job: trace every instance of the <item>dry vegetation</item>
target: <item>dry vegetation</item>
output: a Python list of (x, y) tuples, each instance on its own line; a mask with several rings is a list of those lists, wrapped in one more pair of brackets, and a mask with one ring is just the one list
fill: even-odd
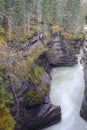
[(38, 58), (39, 55), (45, 51), (45, 49), (43, 45), (42, 44), (39, 48), (40, 51), (37, 52), (36, 48), (32, 48), (32, 50), (30, 51), (24, 51), (26, 52), (22, 51), (18, 51), (6, 46), (0, 45), (0, 63), (6, 67), (8, 77), (10, 74), (13, 74), (22, 79), (23, 78), (25, 79), (31, 77), (31, 74), (29, 73), (31, 69), (33, 66), (34, 61)]

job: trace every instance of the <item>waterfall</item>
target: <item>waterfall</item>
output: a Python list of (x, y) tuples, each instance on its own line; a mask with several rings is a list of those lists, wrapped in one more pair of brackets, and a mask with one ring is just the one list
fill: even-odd
[[(82, 66), (79, 61), (78, 65), (76, 65), (73, 67), (62, 67), (54, 68), (52, 74), (52, 78), (51, 93), (51, 99), (52, 103), (56, 105), (60, 105), (62, 110), (62, 120), (59, 124), (49, 127), (43, 130), (87, 130), (87, 122), (82, 119), (79, 115), (81, 105), (83, 97), (84, 91), (84, 87), (85, 87), (84, 83), (84, 79), (83, 66)], [(78, 59), (80, 60), (80, 56)]]

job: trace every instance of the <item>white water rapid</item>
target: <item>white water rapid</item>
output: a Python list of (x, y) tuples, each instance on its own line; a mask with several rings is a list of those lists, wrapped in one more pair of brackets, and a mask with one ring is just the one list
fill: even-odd
[(73, 66), (75, 67), (62, 67), (54, 68), (52, 74), (52, 78), (51, 93), (51, 99), (52, 103), (56, 105), (60, 105), (62, 110), (62, 119), (60, 123), (56, 125), (54, 125), (43, 130), (87, 130), (87, 122), (82, 119), (79, 115), (79, 113), (83, 97), (84, 91), (84, 79), (83, 68), (81, 64), (79, 62), (78, 65)]

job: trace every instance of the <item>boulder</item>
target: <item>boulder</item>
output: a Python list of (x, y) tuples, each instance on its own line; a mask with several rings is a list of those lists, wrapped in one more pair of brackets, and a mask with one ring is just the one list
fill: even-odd
[(20, 118), (18, 118), (15, 130), (23, 130), (21, 129), (26, 130), (41, 130), (43, 128), (50, 126), (59, 122), (60, 122), (61, 118), (61, 111), (60, 107), (52, 105), (53, 104), (50, 104), (46, 103), (48, 104), (43, 104), (29, 108), (26, 109), (26, 114), (24, 109), (24, 112), (22, 109), (21, 111)]

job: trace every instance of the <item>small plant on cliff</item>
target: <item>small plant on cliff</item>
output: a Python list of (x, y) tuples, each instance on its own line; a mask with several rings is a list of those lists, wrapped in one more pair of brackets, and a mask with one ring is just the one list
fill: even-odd
[(41, 76), (44, 71), (45, 70), (41, 67), (37, 66), (36, 69), (34, 66), (29, 70), (29, 74), (30, 73), (32, 78), (33, 78), (34, 83), (38, 83), (36, 82), (41, 81)]
[(7, 46), (7, 43), (4, 37), (5, 36), (0, 36), (0, 45)]
[(4, 108), (0, 108), (0, 130), (13, 130), (15, 126), (15, 122), (13, 118), (10, 113), (10, 110), (6, 107), (2, 107)]
[(76, 35), (75, 33), (74, 39), (78, 39), (76, 40), (80, 39), (84, 39), (84, 34), (82, 33), (77, 33)]
[(5, 77), (4, 71), (4, 67), (0, 67), (0, 108), (2, 108), (6, 106), (8, 104), (12, 102), (12, 94), (11, 93), (7, 91), (8, 83), (8, 81)]
[(43, 86), (43, 88), (39, 91), (37, 91), (33, 89), (29, 90), (25, 93), (24, 98), (25, 99), (27, 100), (28, 98), (28, 102), (30, 99), (30, 101), (35, 102), (40, 101), (44, 96), (47, 92), (48, 91), (48, 87), (47, 86)]
[(53, 25), (51, 28), (52, 33), (53, 32), (57, 32), (60, 31), (60, 27), (57, 25)]
[(3, 34), (4, 34), (4, 29), (0, 24), (0, 35)]
[(4, 72), (5, 68), (1, 66), (0, 67), (0, 130), (13, 130), (15, 126), (15, 122), (11, 114), (10, 115), (10, 111), (7, 107), (7, 104), (12, 103), (12, 98), (13, 98), (11, 93), (7, 91), (8, 81), (5, 76)]

